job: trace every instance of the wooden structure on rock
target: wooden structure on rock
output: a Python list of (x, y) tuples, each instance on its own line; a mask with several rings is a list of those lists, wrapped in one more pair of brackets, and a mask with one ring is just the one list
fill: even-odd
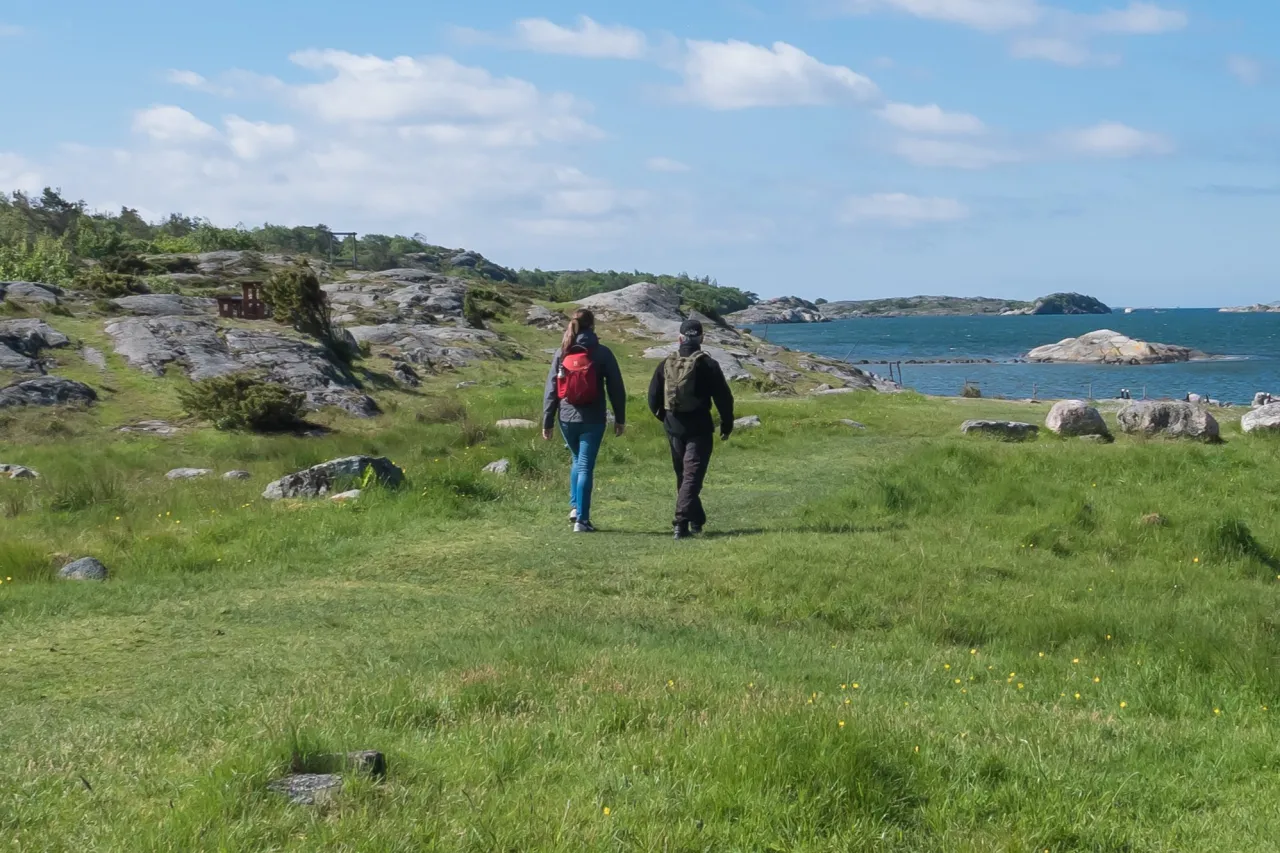
[(219, 316), (229, 318), (256, 320), (265, 319), (267, 315), (266, 306), (261, 297), (262, 281), (244, 281), (242, 285), (242, 293), (238, 295), (218, 295), (216, 298)]

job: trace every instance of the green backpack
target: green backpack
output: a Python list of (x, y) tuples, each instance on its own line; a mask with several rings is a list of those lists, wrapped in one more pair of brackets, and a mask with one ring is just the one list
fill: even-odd
[(665, 360), (664, 367), (665, 409), (669, 412), (683, 413), (694, 411), (700, 406), (701, 402), (696, 393), (696, 367), (698, 360), (706, 355), (703, 351), (699, 351), (685, 358), (675, 352)]

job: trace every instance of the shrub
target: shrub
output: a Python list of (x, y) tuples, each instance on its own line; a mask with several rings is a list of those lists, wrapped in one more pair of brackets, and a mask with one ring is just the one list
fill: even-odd
[(31, 243), (19, 243), (15, 245), (0, 245), (0, 280), (28, 281), (55, 284), (69, 284), (74, 278), (76, 266), (72, 255), (62, 243), (50, 237), (41, 236)]
[(112, 299), (147, 291), (137, 275), (111, 272), (103, 263), (89, 268), (76, 277), (75, 285), (78, 289), (86, 291), (101, 299)]
[(965, 398), (980, 398), (983, 396), (980, 388), (977, 384), (966, 382), (960, 395)]
[(200, 380), (179, 392), (180, 403), (188, 414), (212, 423), (218, 430), (250, 430), (264, 432), (286, 430), (298, 425), (306, 396), (282, 385), (264, 380), (249, 374), (240, 373)]
[(350, 363), (359, 352), (336, 334), (327, 295), (321, 287), (318, 277), (308, 262), (302, 261), (290, 267), (273, 273), (263, 288), (263, 300), (269, 306), (276, 321), (290, 325), (298, 331), (320, 340), (333, 355), (344, 363)]
[(485, 322), (498, 316), (502, 308), (508, 307), (510, 303), (500, 294), (488, 288), (480, 287), (469, 287), (464, 296), (463, 307), (463, 314), (468, 324), (475, 328), (484, 328)]

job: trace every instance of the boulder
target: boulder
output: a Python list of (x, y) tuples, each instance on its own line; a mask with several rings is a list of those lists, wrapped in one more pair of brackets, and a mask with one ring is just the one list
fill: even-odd
[(250, 472), (238, 470), (234, 470), (225, 473), (222, 475), (222, 479), (227, 480), (248, 480), (252, 478), (252, 476)]
[(533, 421), (525, 419), (504, 419), (496, 422), (497, 427), (503, 429), (538, 429), (538, 424)]
[(752, 415), (739, 418), (734, 422), (734, 429), (753, 429), (761, 427), (762, 423), (759, 416)]
[(979, 420), (968, 420), (961, 427), (962, 432), (967, 435), (976, 434), (986, 435), (1010, 441), (1024, 441), (1036, 438), (1039, 432), (1039, 427), (1028, 423), (1005, 421)]
[(465, 367), (477, 361), (498, 358), (493, 346), (500, 340), (495, 333), (485, 330), (459, 327), (418, 324), (387, 323), (376, 326), (355, 326), (348, 330), (356, 341), (385, 349), (385, 354), (423, 367), (432, 372)]
[(1117, 416), (1120, 427), (1125, 433), (1152, 436), (1180, 437), (1212, 440), (1219, 440), (1220, 434), (1218, 422), (1208, 411), (1185, 402), (1145, 401), (1132, 403), (1120, 410)]
[(508, 459), (502, 459), (485, 466), (483, 472), (498, 475), (505, 475), (509, 472), (511, 464)]
[(166, 478), (170, 480), (181, 480), (194, 479), (206, 476), (214, 472), (209, 469), (185, 468), (178, 468), (167, 472)]
[(1246, 433), (1261, 432), (1271, 433), (1280, 432), (1280, 403), (1271, 403), (1251, 411), (1243, 416), (1241, 423), (1242, 430)]
[(16, 319), (0, 321), (0, 348), (6, 347), (15, 352), (33, 359), (38, 358), (43, 350), (64, 347), (69, 344), (69, 338), (42, 321), (35, 319)]
[(1252, 405), (1253, 408), (1260, 408), (1269, 405), (1278, 401), (1273, 395), (1267, 392), (1258, 392), (1255, 396)]
[(526, 315), (526, 324), (546, 330), (555, 330), (564, 327), (567, 319), (561, 314), (539, 305), (531, 305)]
[(1054, 404), (1046, 419), (1046, 426), (1050, 431), (1063, 437), (1108, 436), (1110, 431), (1100, 411), (1082, 400), (1065, 400)]
[(77, 560), (64, 566), (59, 572), (58, 577), (65, 580), (88, 581), (105, 581), (108, 577), (108, 569), (99, 561), (91, 556)]
[(31, 306), (50, 306), (57, 305), (62, 291), (55, 286), (41, 283), (14, 281), (16, 282), (0, 282), (0, 302), (9, 301), (22, 305)]
[(43, 376), (20, 382), (0, 389), (0, 409), (12, 407), (68, 405), (88, 405), (97, 401), (97, 394), (91, 387), (76, 381), (50, 376)]
[(11, 464), (0, 463), (0, 479), (6, 478), (11, 480), (26, 479), (38, 479), (40, 475), (35, 471), (24, 466)]
[(16, 351), (0, 342), (0, 370), (27, 373), (44, 373), (43, 368), (39, 362)]
[(384, 457), (353, 456), (333, 460), (287, 476), (268, 485), (262, 496), (268, 500), (277, 500), (285, 498), (318, 497), (331, 493), (336, 484), (361, 481), (367, 470), (371, 469), (380, 484), (389, 487), (399, 486), (404, 480), (404, 472)]
[(419, 375), (409, 364), (402, 362), (395, 362), (393, 365), (393, 375), (397, 383), (406, 388), (417, 388), (421, 386), (421, 380)]
[(291, 803), (298, 805), (324, 805), (328, 803), (341, 792), (343, 782), (340, 776), (333, 774), (294, 774), (268, 783), (268, 789), (287, 797)]
[(1183, 362), (1206, 357), (1203, 353), (1187, 347), (1134, 340), (1111, 330), (1100, 330), (1075, 338), (1064, 339), (1058, 343), (1037, 348), (1028, 353), (1027, 360), (1039, 363), (1092, 363), (1141, 365)]
[(122, 297), (111, 300), (113, 305), (126, 313), (137, 316), (157, 317), (162, 316), (192, 316), (213, 315), (217, 309), (215, 299), (190, 297), (173, 294), (144, 294)]

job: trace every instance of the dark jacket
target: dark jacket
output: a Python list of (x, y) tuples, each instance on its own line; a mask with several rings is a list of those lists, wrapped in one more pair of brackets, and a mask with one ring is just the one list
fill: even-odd
[[(727, 437), (732, 432), (734, 424), (734, 400), (732, 392), (720, 366), (711, 356), (707, 355), (697, 361), (695, 372), (695, 393), (700, 403), (694, 411), (681, 413), (667, 412), (665, 408), (665, 361), (657, 367), (650, 384), (648, 395), (648, 405), (651, 412), (663, 422), (668, 433), (677, 436), (700, 436), (711, 435), (715, 430), (711, 409), (713, 401), (719, 412), (721, 423), (721, 434)], [(680, 355), (686, 357), (698, 351), (700, 346), (684, 344), (679, 348)]]
[(544, 397), (543, 429), (551, 429), (558, 413), (561, 423), (605, 424), (607, 420), (606, 398), (613, 411), (617, 424), (626, 424), (626, 392), (617, 359), (609, 349), (601, 344), (593, 331), (579, 333), (574, 344), (587, 348), (590, 357), (596, 366), (600, 384), (600, 392), (595, 403), (586, 406), (578, 407), (558, 398), (557, 377), (563, 353), (556, 351), (546, 383)]

